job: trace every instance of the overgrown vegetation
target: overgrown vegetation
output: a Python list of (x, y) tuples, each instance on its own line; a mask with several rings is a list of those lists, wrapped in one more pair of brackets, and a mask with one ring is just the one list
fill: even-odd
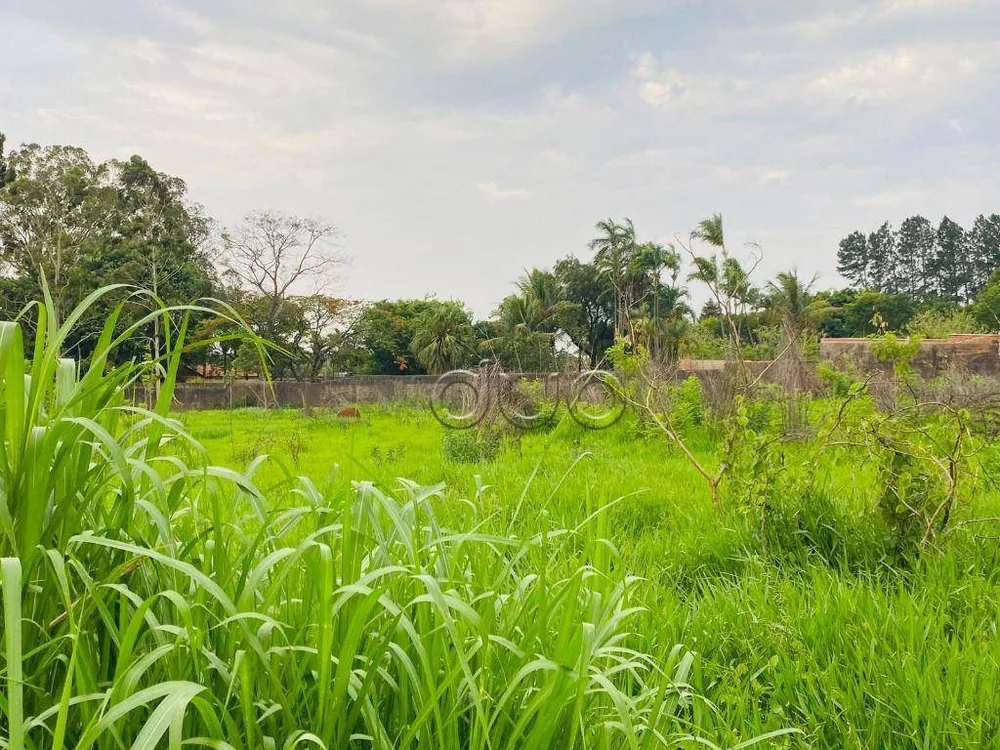
[[(636, 580), (625, 573), (608, 539), (607, 504), (597, 501), (586, 519), (564, 528), (551, 520), (528, 531), (514, 515), (499, 526), (487, 511), (457, 528), (439, 516), (443, 487), (402, 482), (390, 493), (370, 483), (319, 482), (282, 473), (262, 484), (263, 456), (238, 469), (213, 466), (200, 442), (167, 414), (193, 308), (161, 315), (164, 328), (163, 382), (153, 410), (131, 407), (125, 395), (150, 364), (106, 369), (108, 352), (147, 322), (140, 318), (115, 335), (120, 306), (108, 321), (86, 369), (59, 357), (67, 333), (87, 309), (77, 309), (58, 330), (47, 326), (52, 306), (37, 307), (33, 356), (26, 362), (18, 323), (0, 325), (2, 521), (3, 658), (0, 662), (0, 744), (8, 750), (202, 745), (219, 748), (372, 746), (381, 748), (594, 747), (685, 745), (733, 736), (717, 711), (699, 696), (694, 654), (648, 628)], [(792, 736), (782, 727), (758, 739)]]
[[(556, 429), (526, 433), (486, 459), (455, 463), (440, 446), (457, 432), (443, 428), (427, 410), (367, 407), (370, 423), (338, 427), (320, 413), (307, 418), (293, 411), (184, 414), (184, 425), (225, 461), (249, 439), (246, 428), (260, 421), (276, 433), (297, 427), (316, 436), (302, 461), (302, 473), (347, 493), (358, 478), (375, 478), (379, 486), (393, 487), (397, 475), (445, 485), (435, 507), (442, 525), (522, 538), (550, 529), (574, 529), (596, 513), (614, 569), (643, 576), (634, 594), (649, 611), (637, 615), (635, 630), (655, 644), (683, 643), (697, 654), (695, 683), (716, 726), (706, 737), (723, 747), (778, 728), (800, 728), (805, 734), (772, 739), (775, 746), (830, 748), (984, 747), (997, 736), (999, 653), (992, 632), (997, 617), (996, 531), (1000, 497), (993, 483), (1000, 452), (966, 423), (964, 414), (913, 402), (885, 412), (862, 380), (853, 382), (845, 396), (818, 398), (808, 405), (808, 435), (786, 429), (784, 397), (770, 388), (747, 400), (732, 416), (720, 417), (690, 379), (664, 391), (679, 436), (704, 467), (714, 472), (727, 450), (731, 466), (719, 488), (721, 511), (712, 506), (710, 488), (679, 447), (635, 410), (607, 430), (585, 430), (560, 409)], [(548, 571), (572, 570), (596, 552), (577, 539), (537, 563)], [(256, 476), (262, 487), (283, 481), (284, 474), (274, 463), (261, 466)], [(945, 514), (954, 460), (957, 483), (947, 520)], [(726, 447), (733, 429), (743, 437)], [(381, 446), (379, 462), (372, 457), (372, 446)]]

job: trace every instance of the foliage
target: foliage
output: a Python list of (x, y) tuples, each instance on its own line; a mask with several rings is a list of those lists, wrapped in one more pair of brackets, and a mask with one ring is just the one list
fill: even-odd
[(476, 334), (468, 314), (460, 304), (430, 299), (413, 299), (409, 300), (381, 300), (364, 306), (356, 325), (356, 340), (362, 351), (360, 370), (370, 374), (425, 374), (428, 368), (414, 349), (414, 341), (422, 348), (432, 347), (427, 353), (437, 366), (466, 367), (478, 361), (474, 346)]
[[(346, 747), (361, 737), (374, 748), (459, 748), (683, 745), (726, 731), (695, 695), (694, 654), (639, 633), (638, 580), (621, 574), (604, 536), (609, 530), (599, 511), (569, 533), (545, 524), (525, 535), (449, 529), (438, 517), (442, 488), (406, 483), (392, 496), (367, 483), (325, 493), (309, 479), (279, 482), (286, 504), (273, 505), (255, 481), (264, 459), (240, 471), (210, 465), (198, 441), (166, 413), (187, 325), (165, 339), (167, 381), (153, 412), (125, 404), (125, 389), (141, 365), (107, 372), (101, 360), (117, 341), (111, 319), (90, 366), (77, 377), (74, 364), (57, 356), (69, 326), (85, 313), (79, 308), (57, 332), (45, 326), (52, 304), (40, 309), (38, 347), (27, 380), (17, 324), (0, 325), (3, 450), (2, 618), (5, 646), (0, 668), (5, 687), (0, 719), (8, 749), (183, 746), (189, 744), (226, 748), (318, 746)], [(786, 736), (782, 728), (759, 738)], [(566, 565), (582, 549), (580, 563)]]
[(994, 332), (1000, 332), (1000, 269), (997, 269), (986, 286), (981, 290), (971, 308), (971, 313), (983, 330)]
[[(128, 317), (140, 317), (160, 301), (171, 306), (213, 294), (216, 276), (204, 247), (210, 226), (201, 209), (187, 200), (185, 182), (155, 170), (140, 157), (95, 164), (82, 148), (28, 144), (10, 154), (8, 180), (0, 189), (0, 256), (9, 275), (0, 305), (8, 316), (14, 316), (25, 303), (41, 298), (43, 277), (49, 288), (56, 321), (93, 291), (110, 283), (140, 285), (150, 290), (153, 296), (129, 298)], [(103, 295), (87, 308), (87, 315), (68, 333), (65, 348), (79, 358), (89, 357), (106, 319), (121, 299)], [(158, 358), (161, 335), (157, 315), (130, 342), (112, 353), (115, 363), (133, 357)], [(194, 316), (195, 325), (207, 316), (200, 314)]]
[[(473, 466), (446, 461), (441, 448), (444, 430), (423, 407), (367, 406), (370, 424), (341, 426), (303, 418), (298, 410), (184, 413), (185, 427), (215, 456), (226, 456), (231, 440), (240, 444), (261, 418), (277, 433), (303, 425), (317, 430), (299, 472), (324, 486), (332, 464), (339, 464), (333, 492), (350, 492), (351, 482), (376, 477), (380, 486), (392, 486), (395, 476), (412, 476), (422, 484), (448, 484), (435, 506), (439, 523), (448, 528), (525, 537), (555, 526), (571, 529), (594, 513), (607, 524), (607, 551), (616, 567), (644, 577), (635, 596), (651, 611), (637, 615), (634, 628), (651, 640), (650, 653), (664, 656), (679, 639), (699, 654), (690, 678), (708, 703), (701, 703), (704, 737), (722, 748), (781, 727), (801, 727), (805, 736), (774, 739), (760, 746), (828, 748), (911, 748), (916, 736), (927, 749), (990, 746), (1000, 711), (1000, 667), (984, 637), (997, 617), (996, 524), (988, 519), (1000, 516), (1000, 496), (983, 468), (966, 467), (948, 529), (922, 548), (918, 558), (898, 559), (894, 537), (882, 514), (880, 464), (865, 443), (854, 444), (876, 412), (872, 398), (853, 396), (824, 450), (818, 450), (840, 415), (841, 399), (818, 399), (810, 406), (815, 437), (773, 442), (756, 479), (745, 473), (753, 464), (741, 461), (734, 481), (771, 482), (769, 493), (720, 517), (712, 508), (708, 489), (684, 456), (664, 438), (636, 429), (634, 413), (607, 430), (589, 431), (567, 418), (551, 433), (526, 433), (518, 446), (503, 446), (496, 459)], [(550, 555), (531, 556), (537, 573), (560, 577), (589, 557), (584, 543), (553, 547)], [(711, 466), (720, 456), (727, 435), (709, 422), (684, 434), (695, 453)], [(973, 440), (981, 463), (995, 473), (1000, 446)], [(259, 486), (278, 485), (284, 475), (276, 465), (264, 464), (256, 473)], [(397, 460), (373, 467), (368, 459), (376, 444), (384, 455), (396, 447)], [(736, 504), (735, 488), (728, 487), (725, 496)], [(759, 436), (774, 441), (776, 431)]]
[(904, 339), (892, 333), (887, 333), (877, 337), (873, 337), (872, 354), (879, 361), (891, 363), (897, 378), (903, 378), (910, 375), (912, 371), (912, 361), (920, 349), (921, 339), (915, 336), (908, 336)]
[(903, 294), (917, 301), (936, 297), (957, 303), (969, 303), (984, 288), (994, 271), (1000, 264), (1000, 215), (978, 216), (972, 229), (967, 231), (946, 215), (935, 229), (924, 217), (916, 216), (906, 219), (897, 232), (887, 223), (871, 234), (853, 232), (841, 241), (838, 253), (838, 270), (859, 289), (868, 289), (889, 294)]
[(679, 429), (687, 429), (701, 425), (704, 420), (704, 410), (702, 392), (703, 388), (701, 380), (694, 376), (689, 376), (675, 388), (671, 398), (672, 420)]
[(423, 311), (414, 323), (415, 332), (410, 347), (418, 361), (432, 373), (441, 373), (455, 369), (471, 360), (475, 351), (475, 334), (469, 313), (458, 303), (451, 302)]
[(859, 381), (852, 374), (837, 367), (831, 362), (826, 361), (817, 363), (816, 372), (820, 381), (825, 387), (828, 395), (838, 398), (845, 398), (850, 395), (852, 389)]
[(442, 452), (445, 459), (454, 463), (465, 464), (487, 462), (495, 460), (499, 454), (502, 444), (503, 437), (500, 431), (493, 429), (483, 429), (476, 428), (469, 430), (449, 430), (444, 433), (441, 445)]
[(970, 334), (981, 331), (980, 325), (972, 313), (964, 309), (955, 309), (947, 311), (928, 309), (917, 314), (907, 325), (907, 331), (912, 335), (920, 338), (939, 339), (945, 339), (954, 334)]

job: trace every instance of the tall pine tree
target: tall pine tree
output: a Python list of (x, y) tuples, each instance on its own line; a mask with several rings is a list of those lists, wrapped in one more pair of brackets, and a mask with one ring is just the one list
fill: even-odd
[(963, 228), (945, 215), (937, 229), (935, 250), (931, 265), (931, 270), (936, 283), (936, 292), (941, 298), (958, 303), (968, 300), (971, 281), (970, 265), (968, 261), (968, 248), (966, 234)]
[(857, 288), (867, 288), (870, 282), (869, 271), (869, 253), (867, 237), (861, 231), (856, 231), (841, 240), (838, 251), (838, 272), (852, 283)]
[(890, 224), (886, 222), (877, 230), (869, 235), (868, 239), (869, 261), (869, 286), (874, 289), (889, 293), (896, 293), (898, 289), (896, 238), (895, 234)]
[(974, 296), (988, 284), (994, 273), (1000, 266), (1000, 215), (994, 213), (988, 217), (981, 215), (977, 217), (972, 229), (968, 235), (968, 250), (971, 266), (971, 280), (969, 297)]
[(924, 298), (933, 294), (934, 281), (929, 272), (931, 261), (934, 255), (935, 231), (930, 222), (922, 216), (914, 216), (906, 219), (900, 226), (897, 237), (898, 273), (900, 281), (898, 290), (918, 298)]

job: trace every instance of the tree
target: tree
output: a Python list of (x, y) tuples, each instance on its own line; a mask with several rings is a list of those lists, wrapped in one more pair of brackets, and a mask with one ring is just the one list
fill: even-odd
[(816, 282), (815, 276), (805, 282), (799, 275), (797, 269), (778, 273), (774, 281), (768, 283), (769, 295), (768, 303), (786, 332), (790, 341), (800, 338), (801, 334), (813, 326), (829, 309), (829, 305), (825, 299), (814, 294), (813, 290)]
[(418, 320), (427, 312), (443, 305), (452, 304), (430, 299), (404, 299), (400, 300), (382, 300), (367, 305), (361, 313), (357, 326), (357, 338), (361, 347), (370, 354), (365, 367), (373, 374), (423, 374), (428, 371), (411, 347), (417, 330)]
[(480, 344), (483, 353), (498, 361), (508, 370), (523, 372), (541, 372), (552, 369), (555, 364), (555, 343), (558, 333), (551, 316), (527, 293), (508, 295), (500, 304), (493, 317), (493, 336)]
[(719, 310), (734, 354), (739, 363), (744, 377), (748, 376), (742, 351), (742, 327), (749, 312), (759, 306), (760, 294), (751, 282), (750, 277), (753, 268), (744, 268), (726, 249), (722, 215), (715, 214), (699, 223), (698, 228), (691, 233), (691, 239), (701, 240), (713, 248), (714, 254), (710, 256), (698, 256), (688, 247), (695, 269), (688, 278), (705, 284)]
[(634, 225), (627, 217), (621, 225), (610, 218), (599, 222), (594, 226), (600, 234), (590, 242), (591, 249), (595, 251), (594, 266), (608, 281), (614, 290), (615, 303), (613, 324), (616, 336), (624, 336), (632, 303), (632, 272), (636, 249), (636, 235)]
[(571, 255), (555, 263), (553, 273), (560, 286), (562, 298), (573, 307), (566, 307), (562, 315), (562, 328), (579, 352), (588, 358), (591, 370), (597, 367), (604, 353), (614, 342), (615, 290), (593, 264), (582, 262)]
[(298, 307), (300, 314), (300, 325), (292, 344), (294, 348), (291, 369), (296, 378), (319, 379), (328, 365), (336, 358), (353, 346), (361, 310), (361, 302), (316, 294), (291, 298), (291, 302)]
[(13, 179), (13, 172), (9, 170), (5, 154), (5, 149), (6, 137), (4, 133), (0, 132), (0, 190), (6, 185), (8, 181)]
[(968, 236), (968, 251), (971, 262), (971, 280), (970, 297), (975, 297), (990, 281), (994, 273), (1000, 266), (1000, 215), (993, 214), (988, 217), (983, 215), (978, 215)]
[(961, 309), (943, 310), (930, 308), (921, 311), (910, 320), (906, 327), (907, 333), (925, 339), (945, 339), (954, 334), (968, 334), (977, 333), (982, 330), (982, 326), (973, 314), (966, 308)]
[[(634, 274), (638, 279), (642, 279), (647, 290), (642, 295), (645, 302), (645, 312), (648, 317), (648, 347), (653, 360), (660, 363), (676, 359), (680, 339), (687, 327), (687, 315), (691, 312), (683, 301), (688, 291), (678, 286), (677, 282), (681, 266), (679, 254), (673, 245), (665, 246), (650, 242), (638, 246), (634, 266)], [(669, 273), (669, 284), (664, 284), (664, 273)]]
[(475, 354), (475, 335), (470, 316), (459, 302), (446, 302), (426, 310), (417, 318), (414, 325), (415, 331), (410, 348), (417, 359), (430, 373), (438, 374), (455, 369), (469, 361)]
[(1000, 332), (1000, 268), (998, 268), (984, 288), (980, 290), (971, 307), (971, 313), (976, 320), (984, 330), (992, 332)]
[(971, 278), (967, 261), (967, 241), (965, 229), (945, 215), (937, 229), (935, 252), (931, 264), (932, 272), (937, 282), (937, 292), (940, 297), (958, 303), (967, 300)]
[[(211, 223), (200, 207), (187, 201), (187, 187), (183, 180), (155, 170), (141, 156), (133, 155), (128, 161), (109, 163), (115, 194), (113, 229), (102, 243), (83, 258), (83, 265), (96, 278), (146, 287), (163, 303), (169, 305), (184, 304), (211, 295), (217, 283), (212, 263), (204, 249)], [(160, 319), (156, 318), (152, 323), (151, 354), (156, 359), (160, 354)]]
[(899, 281), (896, 271), (897, 266), (896, 239), (895, 235), (890, 224), (886, 222), (877, 230), (869, 235), (867, 242), (869, 257), (869, 280), (874, 288), (889, 293), (897, 293)]
[(864, 233), (856, 231), (841, 240), (838, 251), (838, 264), (837, 269), (839, 273), (859, 288), (867, 288), (870, 284), (869, 266), (870, 262), (868, 240)]
[(34, 279), (36, 286), (35, 300), (41, 298), (41, 280), (45, 278), (57, 318), (74, 303), (73, 284), (81, 268), (81, 260), (108, 232), (115, 209), (115, 192), (110, 180), (108, 165), (95, 165), (85, 150), (75, 147), (28, 144), (13, 152), (6, 160), (5, 183), (0, 190), (0, 260), (10, 275)]
[(917, 312), (917, 303), (911, 296), (900, 294), (889, 294), (870, 290), (859, 293), (844, 311), (844, 322), (849, 336), (868, 336), (882, 332), (880, 328), (890, 331), (902, 331)]
[(331, 285), (336, 268), (344, 261), (334, 244), (337, 234), (335, 227), (319, 219), (305, 218), (267, 211), (255, 211), (246, 215), (238, 226), (223, 233), (224, 264), (228, 275), (242, 287), (266, 300), (255, 327), (266, 339), (274, 336), (282, 306), (298, 287), (310, 286), (309, 292), (320, 293)]
[(897, 289), (917, 298), (924, 298), (934, 295), (934, 280), (930, 273), (935, 245), (935, 232), (930, 222), (922, 216), (912, 216), (903, 221), (899, 229), (896, 242), (898, 259)]

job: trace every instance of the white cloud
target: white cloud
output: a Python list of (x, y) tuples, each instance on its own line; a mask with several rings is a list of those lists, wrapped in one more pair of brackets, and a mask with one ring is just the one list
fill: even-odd
[(161, 46), (155, 42), (145, 37), (137, 37), (137, 38), (125, 40), (119, 43), (118, 47), (121, 54), (127, 57), (133, 58), (142, 62), (148, 65), (154, 65), (164, 60), (164, 54)]
[(264, 95), (293, 92), (302, 92), (332, 87), (336, 80), (335, 73), (341, 62), (340, 52), (331, 47), (305, 43), (300, 40), (278, 38), (251, 46), (226, 43), (206, 43), (197, 45), (185, 66), (197, 78), (216, 83), (227, 84), (255, 90)]
[(207, 18), (195, 11), (176, 5), (168, 0), (153, 0), (150, 4), (162, 17), (171, 23), (180, 26), (200, 35), (209, 34), (213, 29), (213, 25)]
[(876, 17), (889, 18), (918, 15), (945, 14), (955, 14), (979, 7), (989, 7), (995, 0), (881, 0), (875, 12)]
[(860, 61), (843, 64), (820, 75), (810, 85), (811, 91), (839, 100), (861, 102), (905, 99), (918, 103), (922, 100), (932, 102), (962, 94), (966, 88), (984, 82), (983, 72), (996, 67), (1000, 57), (1000, 45), (952, 45), (935, 43), (875, 53)]
[(789, 184), (792, 175), (791, 171), (778, 169), (758, 167), (751, 167), (737, 168), (726, 166), (721, 166), (712, 170), (712, 174), (723, 183), (764, 186), (783, 186)]
[(895, 94), (902, 93), (909, 83), (923, 79), (934, 78), (937, 74), (933, 68), (919, 65), (913, 55), (906, 51), (891, 53), (881, 53), (863, 63), (843, 65), (822, 75), (813, 82), (811, 89), (833, 97), (856, 101), (887, 99)]
[(601, 22), (621, 10), (621, 4), (615, 0), (587, 0), (583, 2), (572, 0), (364, 0), (367, 5), (384, 13), (387, 25), (406, 28), (409, 33), (425, 40), (434, 54), (458, 64), (498, 61), (509, 59), (526, 50), (555, 41), (576, 29)]
[(532, 196), (532, 191), (524, 189), (516, 189), (502, 188), (494, 181), (482, 181), (475, 184), (478, 190), (490, 198), (495, 200), (499, 200), (511, 198), (522, 198)]
[(145, 80), (134, 80), (124, 83), (123, 87), (129, 99), (143, 110), (182, 119), (189, 119), (220, 122), (251, 121), (254, 117), (249, 113), (236, 108), (228, 98), (212, 91), (185, 85)]

